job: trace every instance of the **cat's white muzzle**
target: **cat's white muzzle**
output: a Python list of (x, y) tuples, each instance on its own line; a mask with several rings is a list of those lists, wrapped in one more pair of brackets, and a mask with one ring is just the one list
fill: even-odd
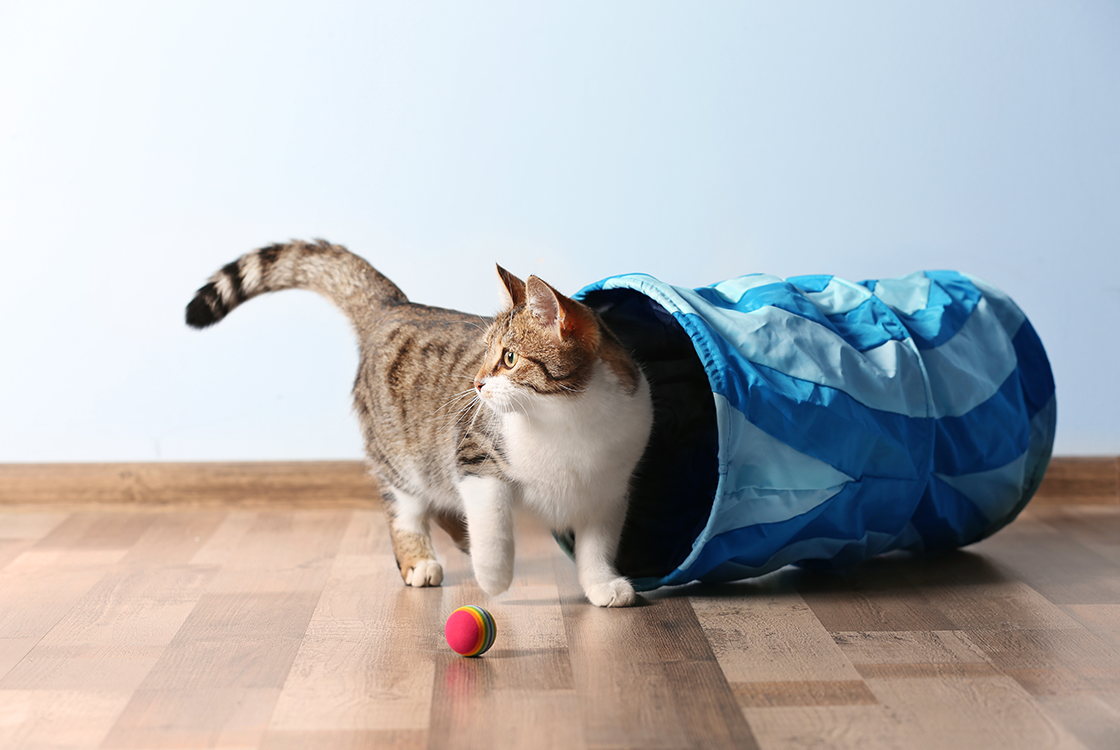
[(527, 395), (516, 393), (517, 389), (503, 376), (497, 375), (486, 377), (476, 383), (476, 390), (481, 400), (491, 411), (502, 414), (526, 410), (523, 402)]

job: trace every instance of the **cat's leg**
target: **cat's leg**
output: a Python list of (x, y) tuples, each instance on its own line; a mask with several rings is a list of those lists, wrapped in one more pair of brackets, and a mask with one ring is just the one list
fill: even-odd
[(614, 562), (625, 518), (626, 505), (624, 501), (603, 504), (602, 508), (608, 509), (598, 517), (575, 528), (575, 555), (579, 582), (591, 604), (602, 607), (625, 607), (634, 603), (636, 596), (632, 585), (629, 580), (618, 573), (614, 566)]
[(514, 562), (514, 544), (512, 510), (513, 489), (508, 483), (493, 477), (467, 476), (460, 481), (459, 491), (463, 501), (469, 535), (470, 554), (476, 579), (481, 588), (489, 595), (494, 596), (507, 590), (512, 581)]
[(392, 543), (398, 567), (405, 584), (415, 587), (437, 586), (442, 582), (443, 574), (442, 568), (437, 560), (431, 539), (427, 508), (420, 500), (396, 489), (387, 489), (382, 492), (388, 516)]
[(437, 511), (432, 516), (435, 521), (452, 539), (458, 548), (463, 552), (469, 554), (469, 538), (465, 519), (461, 515), (446, 511)]

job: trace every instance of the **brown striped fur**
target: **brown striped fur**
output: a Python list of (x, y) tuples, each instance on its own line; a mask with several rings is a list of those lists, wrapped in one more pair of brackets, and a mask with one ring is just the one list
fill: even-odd
[[(462, 549), (468, 549), (467, 510), (459, 493), (467, 479), (498, 479), (498, 486), (518, 487), (524, 481), (509, 464), (504, 413), (522, 407), (525, 399), (577, 399), (590, 386), (600, 361), (614, 376), (622, 399), (633, 399), (645, 380), (620, 343), (589, 308), (566, 297), (533, 276), (525, 282), (498, 268), (506, 298), (505, 309), (493, 320), (444, 309), (411, 303), (393, 283), (347, 249), (322, 241), (271, 246), (245, 255), (217, 271), (187, 307), (187, 323), (200, 328), (216, 323), (238, 305), (258, 294), (291, 287), (318, 290), (347, 314), (359, 339), (360, 363), (352, 392), (371, 472), (378, 478), (389, 516), (394, 550), (403, 580), (411, 586), (438, 585), (443, 577), (429, 535), (432, 520), (447, 531)], [(509, 382), (516, 393), (508, 404), (492, 398), (486, 384), (497, 379)], [(605, 600), (618, 605), (631, 602), (616, 584)], [(491, 583), (480, 581), (488, 591), (502, 589), (501, 573)], [(619, 466), (625, 485), (634, 464)]]

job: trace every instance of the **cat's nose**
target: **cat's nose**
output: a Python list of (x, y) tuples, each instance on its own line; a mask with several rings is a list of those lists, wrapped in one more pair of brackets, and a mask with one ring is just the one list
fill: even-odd
[(483, 386), (483, 382), (478, 379), (474, 379), (474, 387), (477, 392), (481, 393)]

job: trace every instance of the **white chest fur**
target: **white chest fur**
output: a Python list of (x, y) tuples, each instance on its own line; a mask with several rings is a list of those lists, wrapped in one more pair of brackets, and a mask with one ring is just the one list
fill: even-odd
[(504, 413), (505, 448), (512, 478), (518, 483), (522, 503), (555, 528), (569, 528), (597, 515), (603, 505), (620, 501), (626, 496), (630, 476), (645, 448), (652, 423), (652, 411), (648, 385), (643, 377), (637, 393), (626, 394), (607, 366), (600, 362), (586, 389), (579, 394), (538, 397), (526, 400), (525, 409)]

